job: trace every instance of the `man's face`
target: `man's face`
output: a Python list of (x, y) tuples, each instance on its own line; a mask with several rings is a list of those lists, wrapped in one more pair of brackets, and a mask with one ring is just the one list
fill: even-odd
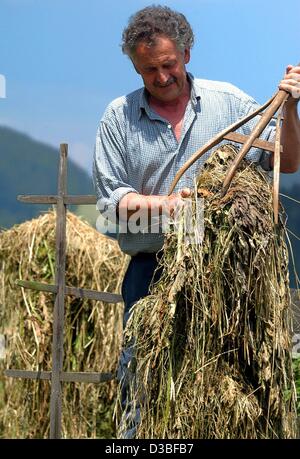
[(187, 82), (185, 65), (190, 61), (190, 52), (188, 48), (182, 53), (173, 41), (166, 37), (160, 36), (154, 45), (150, 47), (145, 42), (140, 42), (137, 46), (134, 54), (132, 57), (132, 61), (136, 70), (142, 77), (145, 87), (153, 97), (160, 101), (165, 102), (175, 101), (186, 90)]

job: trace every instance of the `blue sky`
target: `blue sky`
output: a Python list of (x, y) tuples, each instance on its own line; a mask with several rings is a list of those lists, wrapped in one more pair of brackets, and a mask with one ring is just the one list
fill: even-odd
[(262, 103), (273, 94), (287, 64), (300, 62), (300, 0), (273, 1), (269, 0), (166, 0), (162, 2), (133, 0), (0, 0), (0, 72), (6, 79), (6, 98), (0, 98), (0, 125), (10, 126), (57, 147), (62, 142), (69, 143), (70, 156), (85, 169), (91, 170), (94, 141), (98, 122), (107, 104), (113, 99), (140, 87), (142, 83), (126, 56), (122, 54), (120, 46), (122, 32), (130, 15), (139, 9), (152, 3), (167, 5), (185, 14), (193, 28), (196, 39), (188, 69), (197, 77), (231, 82), (253, 96)]

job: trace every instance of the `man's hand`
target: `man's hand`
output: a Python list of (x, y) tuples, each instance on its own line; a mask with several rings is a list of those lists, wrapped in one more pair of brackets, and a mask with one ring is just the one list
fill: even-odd
[(299, 101), (300, 95), (300, 66), (298, 65), (299, 66), (288, 65), (286, 69), (286, 72), (284, 76), (279, 85), (279, 89), (285, 90), (291, 94), (293, 98)]
[(164, 215), (171, 218), (174, 214), (175, 210), (184, 205), (184, 198), (191, 196), (191, 189), (185, 188), (177, 193), (167, 196), (152, 195), (148, 196), (142, 195), (135, 193), (128, 193), (120, 200), (118, 209), (119, 215), (119, 220), (126, 221), (137, 211), (145, 212), (151, 219), (151, 215)]
[(190, 189), (189, 188), (185, 188), (176, 193), (174, 193), (169, 196), (163, 196), (162, 203), (162, 214), (167, 215), (165, 216), (172, 217), (174, 214), (175, 210), (177, 210), (183, 206), (184, 204), (184, 198), (190, 197), (191, 193)]

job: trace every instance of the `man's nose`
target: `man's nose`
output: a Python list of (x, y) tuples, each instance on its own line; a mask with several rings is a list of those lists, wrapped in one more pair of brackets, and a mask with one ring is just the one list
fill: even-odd
[(168, 72), (164, 71), (165, 70), (161, 70), (159, 71), (158, 71), (156, 76), (156, 80), (158, 84), (163, 85), (167, 83), (170, 77)]

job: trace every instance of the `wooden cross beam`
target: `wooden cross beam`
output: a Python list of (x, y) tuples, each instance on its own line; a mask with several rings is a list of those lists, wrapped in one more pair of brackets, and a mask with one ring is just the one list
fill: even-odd
[(83, 205), (96, 204), (96, 197), (93, 195), (66, 195), (62, 196), (52, 195), (45, 196), (41, 195), (20, 195), (16, 198), (20, 201), (25, 203), (42, 204), (57, 204), (59, 200), (62, 200), (65, 205)]
[(48, 292), (55, 295), (53, 322), (52, 361), (52, 371), (29, 371), (13, 369), (8, 369), (5, 373), (7, 377), (38, 380), (42, 379), (51, 381), (50, 414), (50, 439), (61, 438), (62, 397), (61, 382), (74, 382), (97, 383), (113, 380), (117, 376), (111, 373), (75, 372), (63, 372), (64, 318), (64, 304), (66, 295), (116, 304), (123, 301), (121, 295), (107, 292), (101, 292), (69, 286), (65, 285), (66, 239), (66, 213), (67, 205), (80, 204), (96, 204), (96, 197), (92, 195), (74, 196), (67, 194), (67, 160), (68, 148), (67, 144), (60, 144), (60, 155), (58, 181), (58, 195), (39, 196), (41, 195), (18, 196), (18, 200), (26, 203), (41, 204), (56, 204), (56, 260), (55, 281), (54, 285), (31, 281), (17, 280), (16, 285), (20, 287), (40, 291)]
[[(95, 290), (91, 290), (65, 286), (65, 295), (73, 296), (77, 298), (88, 299), (107, 302), (110, 303), (119, 303), (123, 301), (122, 296), (118, 294), (114, 294), (107, 292), (99, 292)], [(56, 294), (58, 291), (58, 286), (54, 285), (31, 281), (17, 280), (15, 283), (17, 286), (29, 289), (38, 291), (42, 291)]]
[[(60, 377), (60, 381), (69, 382), (99, 383), (109, 381), (116, 378), (116, 374), (108, 373), (82, 372), (61, 372)], [(5, 371), (5, 375), (9, 377), (19, 378), (23, 379), (46, 380), (52, 380), (52, 371), (32, 371), (11, 369)]]

